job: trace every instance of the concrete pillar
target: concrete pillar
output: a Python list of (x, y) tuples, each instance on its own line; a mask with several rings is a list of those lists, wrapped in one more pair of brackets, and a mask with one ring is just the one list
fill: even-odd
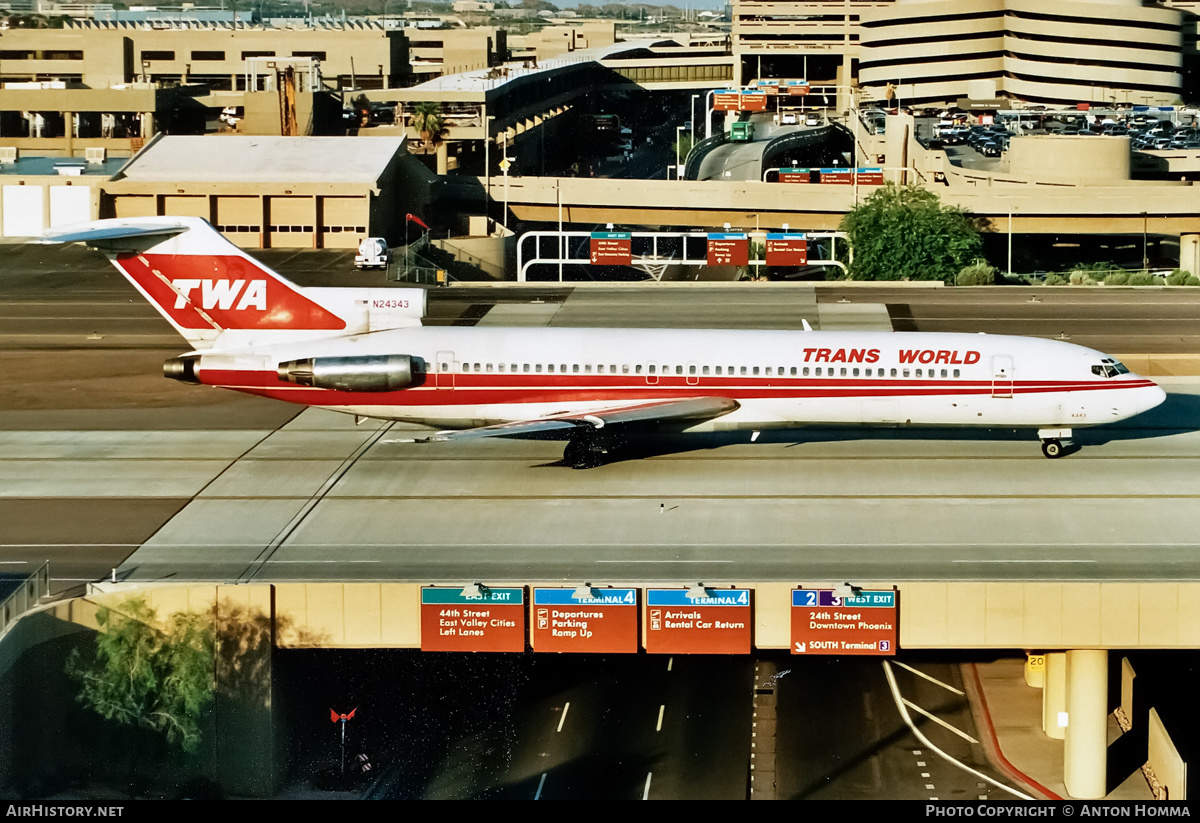
[(1182, 234), (1180, 238), (1180, 268), (1185, 270), (1196, 276), (1200, 276), (1200, 234)]
[(1107, 735), (1107, 650), (1074, 650), (1066, 652), (1066, 683), (1068, 720), (1064, 749), (1064, 784), (1071, 797), (1086, 799), (1100, 799), (1106, 795)]
[(1064, 739), (1065, 728), (1059, 725), (1060, 715), (1066, 711), (1065, 652), (1048, 652), (1046, 656), (1042, 710), (1042, 727), (1045, 734), (1052, 739)]
[(448, 161), (448, 147), (447, 143), (443, 142), (437, 145), (436, 156), (437, 174), (442, 175), (447, 175), (449, 166)]

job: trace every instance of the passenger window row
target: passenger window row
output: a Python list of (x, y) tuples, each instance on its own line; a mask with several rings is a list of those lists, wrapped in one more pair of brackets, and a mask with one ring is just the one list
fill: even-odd
[[(767, 367), (688, 365), (675, 366), (652, 364), (645, 365), (587, 364), (518, 364), (466, 362), (461, 364), (461, 373), (489, 373), (610, 374), (683, 375), (724, 376), (835, 377), (896, 377), (960, 378), (961, 369), (939, 369), (916, 369), (840, 367)], [(442, 372), (452, 371), (448, 362), (442, 362), (439, 367)]]

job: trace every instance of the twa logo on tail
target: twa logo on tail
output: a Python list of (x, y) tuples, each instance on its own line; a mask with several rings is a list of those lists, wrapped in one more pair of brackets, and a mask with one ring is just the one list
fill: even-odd
[[(200, 307), (206, 311), (214, 309), (239, 311), (249, 308), (265, 311), (266, 307), (267, 281), (262, 279), (249, 281), (248, 287), (246, 280), (175, 279), (170, 282), (178, 295), (173, 309), (183, 309), (191, 302), (195, 302), (192, 294), (196, 289), (200, 289)], [(236, 309), (233, 305), (237, 298)]]
[(237, 254), (145, 254), (119, 256), (114, 261), (117, 267), (142, 290), (164, 315), (181, 330), (239, 329), (272, 330), (343, 330), (347, 326), (343, 320), (305, 295), (302, 290), (248, 258)]

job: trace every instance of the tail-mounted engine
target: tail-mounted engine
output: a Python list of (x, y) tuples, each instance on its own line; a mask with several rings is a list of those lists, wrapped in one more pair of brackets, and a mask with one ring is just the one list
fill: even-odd
[(281, 380), (304, 386), (355, 392), (379, 392), (396, 390), (419, 384), (424, 376), (424, 364), (421, 359), (408, 355), (394, 354), (339, 357), (319, 357), (283, 362), (278, 365), (277, 372)]

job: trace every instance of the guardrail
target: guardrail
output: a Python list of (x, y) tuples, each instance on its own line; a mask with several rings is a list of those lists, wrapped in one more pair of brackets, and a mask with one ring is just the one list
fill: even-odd
[(697, 142), (691, 149), (684, 161), (684, 179), (695, 180), (700, 165), (704, 158), (713, 150), (727, 141), (728, 137), (726, 133), (722, 132)]
[(49, 594), (49, 561), (46, 561), (43, 565), (21, 583), (21, 585), (0, 603), (0, 637), (4, 636), (8, 630), (22, 616)]

